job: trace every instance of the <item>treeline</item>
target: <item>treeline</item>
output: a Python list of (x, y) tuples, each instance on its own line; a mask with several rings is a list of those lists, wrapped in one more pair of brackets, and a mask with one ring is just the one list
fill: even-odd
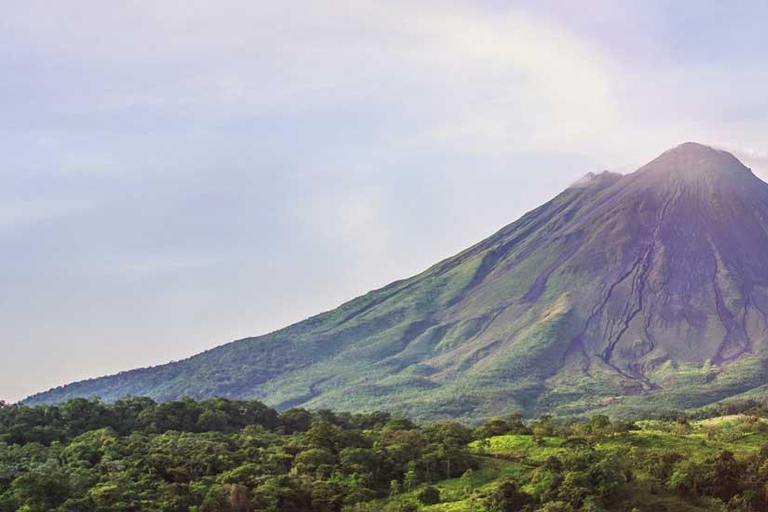
[(241, 401), (213, 400), (198, 402), (187, 400), (159, 404), (148, 398), (130, 398), (107, 405), (97, 400), (74, 399), (57, 406), (6, 406), (0, 409), (0, 442), (11, 444), (25, 444), (34, 442), (49, 446), (53, 441), (66, 442), (86, 432), (110, 427), (118, 436), (139, 432), (150, 434), (162, 433), (173, 430), (181, 432), (235, 432), (249, 425), (259, 425), (273, 431), (280, 427), (290, 430), (312, 422), (311, 414), (301, 411), (292, 411), (281, 418), (276, 411), (257, 401)]
[(738, 415), (744, 415), (757, 417), (768, 418), (768, 403), (764, 401), (759, 401), (752, 399), (745, 400), (733, 400), (719, 403), (696, 410), (690, 411), (681, 411), (677, 410), (661, 411), (648, 417), (665, 421), (693, 421), (725, 416)]
[(466, 446), (474, 439), (473, 430), (453, 421), (420, 427), (405, 419), (392, 418), (388, 413), (354, 414), (292, 409), (279, 414), (259, 402), (217, 399), (198, 402), (186, 400), (158, 404), (144, 397), (104, 404), (94, 400), (75, 399), (58, 406), (5, 406), (0, 409), (0, 512), (100, 511), (237, 512), (255, 511), (335, 511), (397, 492), (410, 490), (423, 483), (460, 476), (478, 464)]

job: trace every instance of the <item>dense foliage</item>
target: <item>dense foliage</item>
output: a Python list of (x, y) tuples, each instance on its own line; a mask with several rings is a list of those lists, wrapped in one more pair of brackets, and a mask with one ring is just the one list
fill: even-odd
[(768, 425), (762, 405), (725, 406), (692, 415), (673, 414), (673, 418), (633, 423), (612, 421), (604, 416), (564, 422), (545, 416), (529, 422), (514, 416), (493, 420), (473, 429), (451, 421), (420, 426), (385, 413), (357, 414), (292, 409), (279, 413), (259, 402), (218, 399), (197, 402), (186, 400), (158, 404), (143, 397), (108, 404), (78, 398), (57, 406), (30, 407), (0, 403), (0, 512), (84, 511), (365, 511), (458, 510), (523, 511), (589, 511), (768, 510)]
[(339, 510), (344, 506), (387, 496), (394, 487), (409, 491), (426, 482), (459, 476), (478, 462), (467, 450), (474, 432), (458, 423), (440, 423), (418, 429), (412, 422), (380, 413), (357, 415), (295, 409), (280, 414), (258, 402), (217, 399), (200, 402), (186, 400), (159, 404), (144, 398), (119, 401), (111, 405), (79, 398), (57, 406), (6, 406), (0, 409), (0, 511), (158, 511)]

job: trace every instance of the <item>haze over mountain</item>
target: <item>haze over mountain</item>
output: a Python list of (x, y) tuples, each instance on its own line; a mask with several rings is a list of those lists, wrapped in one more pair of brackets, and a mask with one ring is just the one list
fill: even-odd
[(552, 200), (474, 246), (414, 276), (369, 293), (332, 310), (268, 335), (233, 342), (182, 361), (68, 385), (28, 398), (29, 404), (52, 403), (79, 396), (113, 399), (128, 395), (146, 395), (161, 400), (218, 396), (260, 399), (281, 409), (297, 406), (354, 410), (388, 409), (419, 418), (482, 418), (506, 412), (574, 414), (603, 410), (625, 415), (658, 407), (690, 408), (760, 389), (767, 381), (768, 332), (768, 186), (730, 154), (691, 142), (671, 149), (633, 173), (624, 176), (608, 172), (588, 174)]

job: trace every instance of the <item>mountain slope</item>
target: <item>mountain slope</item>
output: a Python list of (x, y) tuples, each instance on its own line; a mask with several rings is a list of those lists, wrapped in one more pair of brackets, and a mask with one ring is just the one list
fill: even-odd
[(126, 395), (148, 395), (164, 401), (182, 396), (256, 398), (279, 408), (299, 406), (345, 409), (388, 409), (422, 418), (457, 417), (480, 418), (518, 410), (528, 415), (548, 411), (567, 415), (606, 409), (616, 413), (632, 413), (646, 408), (699, 406), (767, 384), (768, 309), (768, 187), (729, 153), (688, 142), (671, 150), (626, 177), (611, 173), (589, 174), (550, 201), (476, 245), (414, 277), (394, 283), (320, 315), (268, 335), (234, 342), (176, 363), (73, 384), (31, 397), (27, 403), (49, 403), (75, 396), (99, 396), (107, 400)]

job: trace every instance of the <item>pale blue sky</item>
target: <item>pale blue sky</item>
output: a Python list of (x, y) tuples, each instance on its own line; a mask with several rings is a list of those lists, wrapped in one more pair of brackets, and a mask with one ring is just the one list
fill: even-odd
[(0, 398), (11, 400), (70, 381), (181, 358), (237, 338), (264, 333), (332, 307), (365, 291), (413, 274), (475, 242), (549, 198), (586, 172), (605, 169), (628, 171), (675, 144), (692, 139), (731, 150), (762, 175), (768, 174), (768, 41), (766, 1), (570, 1), (506, 2), (387, 1), (115, 0), (5, 0), (0, 5), (0, 241), (4, 256), (0, 265)]

